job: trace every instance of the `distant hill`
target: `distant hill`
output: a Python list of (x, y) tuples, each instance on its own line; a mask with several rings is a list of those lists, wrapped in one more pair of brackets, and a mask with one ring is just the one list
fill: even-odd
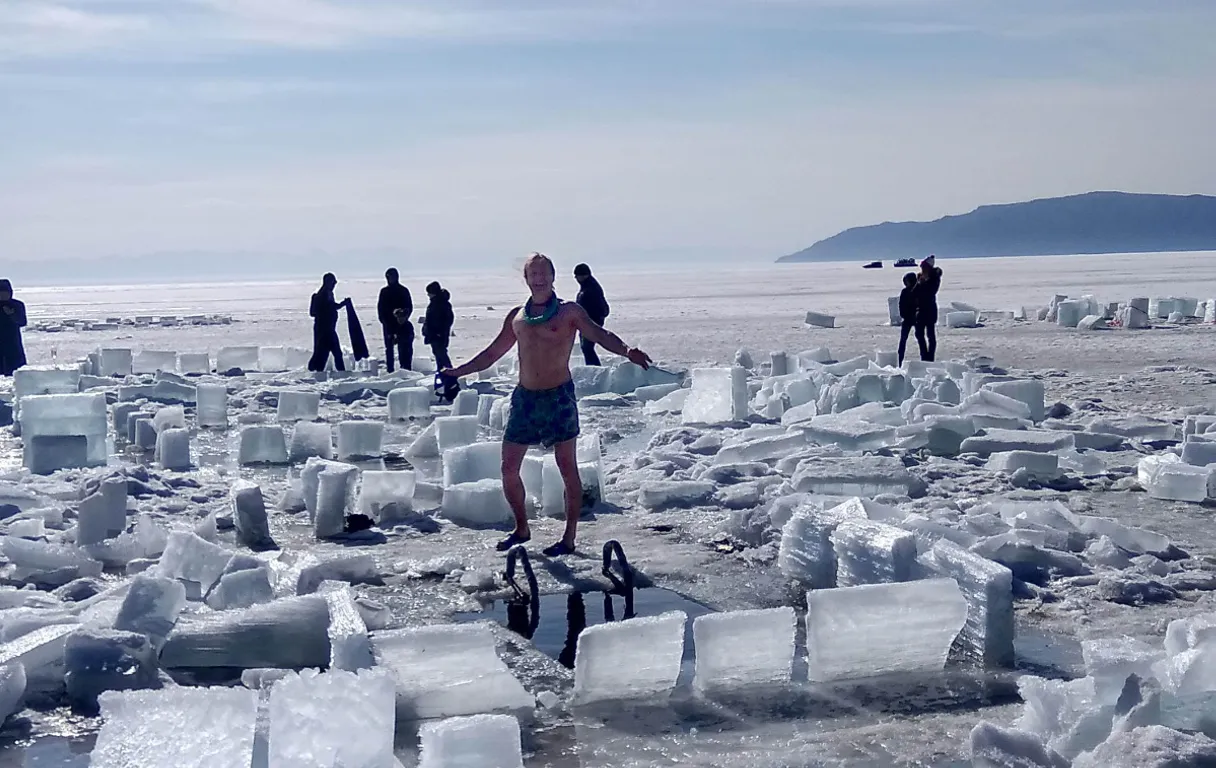
[(942, 257), (978, 257), (1216, 250), (1216, 197), (1197, 195), (1185, 196), (1108, 192), (1093, 192), (1079, 195), (981, 207), (967, 214), (945, 217), (929, 222), (891, 222), (849, 229), (777, 261), (784, 262), (855, 260), (863, 261), (917, 258), (933, 253)]

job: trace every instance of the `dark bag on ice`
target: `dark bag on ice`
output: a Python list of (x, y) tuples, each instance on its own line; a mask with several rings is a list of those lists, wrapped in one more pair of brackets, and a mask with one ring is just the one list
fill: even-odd
[(369, 358), (370, 354), (363, 331), (354, 307), (352, 303), (348, 303), (346, 307), (349, 333), (353, 358), (357, 361), (363, 360)]
[(437, 396), (442, 400), (449, 403), (453, 402), (460, 389), (458, 381), (455, 377), (448, 376), (441, 373), (435, 373), (434, 386)]

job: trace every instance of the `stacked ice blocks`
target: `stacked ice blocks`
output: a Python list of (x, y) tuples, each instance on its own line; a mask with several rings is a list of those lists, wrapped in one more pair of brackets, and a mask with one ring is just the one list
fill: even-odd
[(807, 592), (808, 611), (806, 620), (809, 678), (813, 683), (908, 672), (943, 670), (951, 646), (967, 619), (968, 606), (954, 579), (931, 579), (908, 582), (868, 585)]
[(791, 607), (773, 609), (749, 610), (709, 614), (694, 619), (693, 631), (696, 654), (694, 685), (701, 689), (713, 689), (789, 683), (791, 678), (795, 639), (796, 613)]
[(802, 582), (812, 588), (831, 588), (837, 585), (837, 561), (832, 542), (831, 535), (840, 524), (851, 519), (866, 520), (864, 509), (855, 505), (839, 505), (826, 511), (811, 502), (798, 508), (783, 527), (778, 559), (779, 568), (786, 577)]
[(579, 637), (575, 663), (574, 701), (579, 705), (604, 700), (624, 700), (665, 696), (673, 690), (678, 680), (683, 656), (686, 615), (682, 612), (670, 612), (658, 616), (633, 619), (588, 627)]
[(23, 464), (34, 473), (44, 474), (60, 469), (104, 465), (108, 458), (107, 435), (107, 406), (104, 394), (50, 394), (24, 396), (20, 402), (20, 424), (23, 441)]
[(413, 720), (519, 710), (532, 711), (534, 704), (533, 698), (514, 677), (496, 653), (494, 635), (486, 625), (437, 625), (425, 627), (384, 631), (373, 634), (372, 643), (378, 666), (389, 670), (395, 677), (398, 719)]

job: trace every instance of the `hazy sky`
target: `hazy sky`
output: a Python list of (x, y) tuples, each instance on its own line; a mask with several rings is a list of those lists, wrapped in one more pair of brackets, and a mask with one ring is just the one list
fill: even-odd
[(587, 260), (733, 257), (770, 260), (849, 226), (962, 212), (980, 204), (1101, 189), (1216, 193), (1216, 44), (1216, 3), (1193, 0), (187, 0), (0, 0), (0, 261), (188, 250), (293, 252), (392, 247), (423, 257), (494, 263), (534, 249)]

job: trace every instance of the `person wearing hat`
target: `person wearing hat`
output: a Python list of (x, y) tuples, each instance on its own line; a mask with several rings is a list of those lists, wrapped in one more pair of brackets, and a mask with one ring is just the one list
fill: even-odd
[(412, 367), (414, 328), (410, 320), (413, 309), (412, 299), (409, 289), (400, 282), (399, 273), (396, 268), (389, 268), (385, 273), (386, 285), (381, 288), (378, 300), (378, 317), (383, 329), (386, 349), (386, 367), (388, 372), (393, 372), (395, 367), (395, 350), (400, 360), (401, 369), (409, 371)]
[(335, 301), (334, 290), (338, 282), (336, 277), (331, 273), (325, 273), (321, 288), (311, 296), (309, 314), (314, 320), (314, 352), (308, 366), (310, 371), (321, 371), (325, 370), (329, 357), (333, 356), (335, 369), (341, 371), (345, 369), (337, 327), (340, 308), (349, 305), (350, 299), (345, 299), (341, 302)]
[(425, 286), (429, 301), (425, 314), (422, 331), (424, 342), (430, 346), (435, 360), (437, 371), (442, 371), (453, 366), (448, 353), (454, 318), (454, 313), (450, 299), (450, 293), (435, 280)]
[[(581, 263), (574, 268), (574, 275), (580, 287), (575, 303), (581, 307), (595, 324), (602, 327), (610, 312), (603, 290), (597, 279), (593, 277), (589, 265)], [(595, 343), (580, 335), (580, 346), (584, 356), (585, 364), (589, 366), (600, 366), (601, 362), (595, 349)]]
[(938, 308), (936, 299), (943, 273), (941, 268), (936, 267), (934, 254), (921, 262), (915, 293), (917, 306), (915, 332), (922, 360), (928, 362), (935, 361), (937, 343), (935, 330), (938, 319)]
[(24, 349), (21, 329), (27, 325), (26, 309), (24, 303), (14, 298), (12, 284), (8, 279), (0, 279), (0, 376), (12, 376), (16, 370), (26, 365), (27, 361)]

